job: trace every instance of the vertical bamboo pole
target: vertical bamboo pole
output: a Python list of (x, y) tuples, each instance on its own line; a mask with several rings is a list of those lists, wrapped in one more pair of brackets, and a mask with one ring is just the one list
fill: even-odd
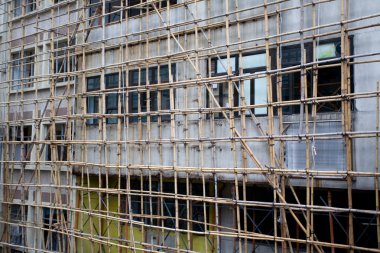
[[(330, 236), (330, 240), (333, 245), (334, 243), (334, 233), (333, 216), (331, 212), (329, 214), (329, 222)], [(332, 205), (332, 195), (330, 189), (328, 192), (328, 206), (331, 207)], [(331, 249), (331, 253), (335, 253), (335, 249), (332, 245)]]
[[(121, 169), (122, 161), (122, 152), (124, 156), (122, 143), (123, 137), (122, 126), (125, 122), (125, 117), (118, 117), (117, 120), (117, 152), (117, 163), (116, 161), (117, 169), (117, 204), (118, 202), (117, 211), (117, 218), (123, 218), (122, 212), (126, 212), (126, 208), (122, 211), (122, 198), (125, 199), (125, 195), (121, 195), (122, 189), (121, 190), (123, 177)], [(125, 96), (124, 98), (125, 90), (125, 86), (126, 82), (125, 77), (126, 74), (123, 70), (124, 65), (120, 64), (118, 74), (118, 91), (117, 95), (118, 115), (123, 115), (125, 112)], [(120, 11), (120, 33), (119, 46), (118, 51), (120, 56), (119, 60), (121, 64), (124, 60), (124, 56), (122, 42), (123, 44), (123, 22), (123, 18), (125, 18), (124, 12), (124, 1), (120, 1), (121, 10)], [(124, 239), (122, 235), (122, 224), (119, 219), (117, 222), (117, 237), (122, 244), (121, 240)], [(118, 253), (122, 253), (124, 249), (120, 247), (118, 249)], [(127, 206), (127, 204), (124, 205)]]
[[(266, 64), (266, 88), (267, 100), (268, 122), (268, 130), (267, 132), (269, 136), (273, 136), (274, 123), (273, 116), (274, 116), (272, 103), (273, 99), (272, 84), (271, 75), (268, 73), (271, 69), (271, 57), (269, 47), (270, 42), (269, 39), (270, 34), (269, 27), (268, 2), (268, 0), (264, 0), (264, 10), (265, 42)], [(273, 139), (269, 137), (268, 141), (269, 151), (269, 163), (271, 168), (275, 168), (275, 143)], [(278, 180), (276, 175), (274, 173), (273, 178), (274, 187), (273, 190), (273, 201), (277, 203), (277, 188)], [(273, 212), (274, 213), (273, 217), (274, 235), (277, 239), (277, 209), (275, 206)], [(274, 248), (275, 252), (278, 252), (278, 243), (275, 238), (274, 244)]]
[[(379, 116), (380, 110), (380, 99), (379, 94), (380, 90), (379, 89), (379, 81), (377, 81), (376, 105), (376, 133), (377, 131), (376, 138), (376, 143), (375, 148), (376, 146), (375, 170), (376, 176), (374, 177), (375, 185), (375, 195), (376, 207), (376, 211), (380, 211), (379, 196), (379, 179), (377, 175), (378, 175), (379, 169), (379, 154), (380, 156), (379, 147), (379, 122), (380, 114)], [(380, 249), (380, 215), (376, 215), (377, 233), (377, 239), (378, 249)]]
[[(243, 58), (241, 42), (241, 30), (240, 23), (239, 6), (239, 2), (236, 0), (234, 2), (235, 5), (236, 17), (237, 40), (238, 42), (239, 71), (239, 76), (244, 74)], [(239, 81), (238, 84), (239, 101), (239, 105), (242, 106), (250, 105), (250, 101), (245, 100), (246, 93), (245, 95), (244, 81)], [(239, 111), (240, 116), (241, 120), (241, 125), (242, 137), (246, 136), (246, 110), (252, 110), (244, 108)], [(247, 201), (247, 188), (246, 183), (248, 180), (247, 174), (244, 172), (242, 182), (242, 189), (243, 201)], [(244, 204), (243, 209), (243, 229), (245, 233), (248, 231), (247, 225), (247, 208)], [(245, 168), (247, 167), (247, 155), (243, 147), (240, 150), (242, 154), (242, 167)], [(247, 238), (244, 238), (244, 253), (248, 253), (248, 242)], [(250, 115), (249, 111), (248, 112)]]
[[(342, 96), (350, 93), (349, 70), (349, 62), (345, 57), (350, 55), (349, 49), (349, 45), (347, 27), (347, 23), (344, 22), (348, 19), (348, 0), (340, 0), (341, 8), (341, 18), (340, 16), (341, 24), (341, 60), (341, 88)], [(344, 133), (351, 131), (351, 111), (350, 104), (351, 104), (349, 100), (342, 100), (342, 130), (344, 134), (344, 138), (346, 149), (346, 153), (347, 171), (349, 172), (353, 170), (352, 159), (352, 142), (351, 138)], [(349, 212), (348, 223), (348, 243), (350, 246), (354, 246), (354, 217), (352, 212)], [(348, 174), (347, 179), (348, 209), (351, 209), (353, 206), (352, 193), (352, 175)], [(355, 251), (351, 248), (349, 251), (351, 253)]]

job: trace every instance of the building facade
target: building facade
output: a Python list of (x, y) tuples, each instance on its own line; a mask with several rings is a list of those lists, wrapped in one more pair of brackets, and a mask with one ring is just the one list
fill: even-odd
[(325, 252), (380, 252), (379, 167), (379, 94), (380, 4), (371, 0), (86, 0), (5, 0), (0, 2), (0, 91), (1, 189), (0, 252)]

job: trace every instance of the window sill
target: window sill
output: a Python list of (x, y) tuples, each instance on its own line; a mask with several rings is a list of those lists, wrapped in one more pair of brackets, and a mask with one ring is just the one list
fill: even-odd
[[(122, 20), (114, 21), (110, 22), (105, 24), (105, 27), (112, 25), (124, 23), (126, 19), (125, 15), (124, 18)], [(128, 16), (128, 19), (140, 19), (146, 17), (147, 13), (143, 13), (138, 15)], [(171, 10), (180, 7), (178, 3), (170, 6), (170, 8)], [(163, 8), (157, 8), (160, 13), (161, 13), (164, 11), (166, 11), (166, 7), (161, 7)], [(97, 24), (99, 25), (94, 25), (90, 27), (92, 28), (101, 28), (102, 26), (102, 24)], [(148, 15), (151, 16), (152, 14), (156, 14), (156, 10), (152, 10), (148, 12)], [(93, 17), (95, 16), (89, 16), (89, 18), (94, 18), (94, 20), (98, 19)], [(98, 17), (99, 19), (102, 17)]]
[(27, 13), (23, 16), (21, 15), (23, 14), (17, 15), (19, 16), (14, 16), (12, 17), (12, 21), (16, 21), (20, 20), (24, 18), (27, 18), (34, 15), (38, 13), (37, 9), (34, 10)]
[[(36, 90), (43, 90), (50, 89), (50, 86), (46, 85), (38, 86), (40, 87), (35, 87), (35, 85), (33, 85), (33, 87), (24, 88), (23, 90), (24, 94), (26, 92), (31, 92)], [(56, 88), (61, 88), (67, 86), (67, 84), (73, 85), (74, 84), (74, 80), (69, 80), (71, 81), (67, 81), (57, 82), (56, 84)], [(16, 89), (18, 90), (11, 90), (10, 94), (14, 94), (22, 92), (21, 91), (21, 89)]]
[[(34, 84), (33, 87), (28, 87), (23, 89), (24, 94), (26, 92), (30, 92), (35, 90)], [(22, 89), (21, 88), (19, 89), (15, 89), (10, 91), (10, 94), (14, 94), (21, 93)]]

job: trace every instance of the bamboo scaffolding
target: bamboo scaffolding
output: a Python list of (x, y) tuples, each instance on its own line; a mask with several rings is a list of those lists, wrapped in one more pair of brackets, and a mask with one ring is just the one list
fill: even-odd
[[(0, 247), (2, 251), (75, 252), (268, 252), (380, 252), (379, 168), (379, 85), (376, 70), (380, 53), (376, 46), (362, 46), (364, 33), (376, 33), (380, 12), (378, 8), (357, 10), (357, 4), (346, 0), (261, 0), (252, 4), (239, 0), (56, 1), (11, 0), (0, 3), (0, 17), (4, 22), (0, 29), (0, 73), (0, 92), (6, 99), (0, 102), (0, 117), (1, 183)], [(321, 47), (332, 44), (337, 48), (331, 57), (321, 57)], [(289, 62), (289, 50), (297, 48), (294, 62)], [(334, 14), (325, 21), (326, 7)], [(370, 34), (365, 42), (374, 43)], [(327, 91), (333, 86), (336, 91)]]

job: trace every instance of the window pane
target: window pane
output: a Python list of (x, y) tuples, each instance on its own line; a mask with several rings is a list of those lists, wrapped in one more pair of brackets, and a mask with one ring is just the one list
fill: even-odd
[(14, 0), (13, 3), (13, 7), (14, 7), (13, 11), (14, 13), (14, 17), (16, 17), (22, 14), (22, 9), (21, 0)]
[[(141, 8), (132, 8), (128, 9), (128, 16), (131, 17), (138, 15), (140, 15), (140, 12)], [(128, 1), (128, 6), (131, 6), (136, 5), (140, 3), (140, 0), (128, 0), (127, 3)]]
[(109, 74), (105, 76), (105, 83), (106, 89), (115, 88), (116, 88), (120, 85), (118, 85), (119, 74), (117, 73), (115, 74)]
[[(117, 114), (118, 112), (118, 98), (117, 94), (108, 94), (106, 97), (106, 114)], [(107, 123), (109, 124), (113, 124), (117, 123), (117, 118), (107, 118)]]
[[(266, 104), (267, 102), (266, 82), (266, 78), (258, 78), (260, 79), (255, 79), (255, 87), (254, 98), (255, 104)], [(265, 107), (261, 108), (256, 108), (255, 110), (255, 114), (267, 114), (267, 108)]]
[(323, 59), (336, 57), (336, 53), (335, 44), (333, 43), (328, 43), (330, 44), (320, 45), (317, 48), (317, 59)]
[[(64, 73), (75, 70), (74, 69), (74, 58), (72, 55), (70, 58), (68, 57), (69, 53), (70, 50), (66, 50), (67, 46), (68, 46), (67, 41), (63, 41), (59, 42), (55, 42), (54, 49), (56, 50), (54, 54), (55, 59), (54, 66), (54, 73)], [(66, 77), (62, 77), (57, 79), (58, 83), (59, 82), (67, 81), (69, 79)]]
[(245, 56), (244, 55), (242, 63), (244, 65), (242, 66), (244, 69), (249, 68), (265, 67), (266, 65), (266, 54), (256, 54), (258, 55), (253, 55)]
[(301, 57), (301, 52), (300, 47), (291, 47), (287, 48), (284, 48), (282, 51), (282, 64), (285, 65), (295, 65), (300, 63)]
[(26, 3), (25, 8), (25, 12), (28, 13), (34, 11), (36, 9), (36, 5), (35, 0), (26, 0), (25, 5)]
[[(99, 107), (98, 105), (99, 97), (95, 96), (89, 96), (91, 97), (87, 97), (87, 113), (98, 113), (98, 109)], [(98, 123), (97, 118), (89, 118), (91, 119), (87, 119), (87, 124), (96, 124)]]
[(100, 76), (96, 76), (98, 77), (91, 77), (87, 78), (87, 91), (92, 91), (101, 89), (100, 88)]
[(106, 15), (105, 20), (106, 23), (110, 23), (118, 21), (120, 21), (120, 11), (121, 1), (119, 0), (115, 0), (117, 1), (106, 2), (106, 13), (112, 13), (108, 15)]
[(161, 109), (164, 110), (169, 110), (170, 108), (170, 94), (169, 90), (164, 90), (162, 91), (161, 92), (161, 97), (162, 95), (161, 102)]
[(108, 110), (116, 110), (117, 113), (117, 94), (108, 94), (106, 97), (106, 109), (108, 114)]
[(160, 68), (160, 79), (161, 83), (164, 83), (169, 82), (169, 71), (168, 66), (164, 66)]
[(13, 90), (17, 90), (21, 88), (20, 83), (21, 85), (21, 71), (20, 60), (15, 60), (17, 61), (13, 61), (12, 65), (12, 74), (13, 84), (12, 88)]
[[(246, 105), (250, 105), (251, 103), (251, 80), (244, 80), (243, 85), (244, 91), (245, 103)], [(245, 111), (246, 115), (250, 114), (249, 110)], [(239, 104), (240, 106), (240, 102), (241, 102), (239, 98)]]
[(137, 113), (138, 111), (138, 93), (136, 92), (132, 92), (131, 95), (131, 104), (130, 109), (132, 113)]
[(99, 98), (96, 96), (91, 96), (87, 98), (87, 113), (97, 113), (98, 111), (98, 102)]
[[(217, 73), (226, 73), (228, 68), (227, 58), (218, 60), (217, 61)], [(230, 63), (233, 73), (236, 69), (236, 58), (234, 57), (230, 57)]]

